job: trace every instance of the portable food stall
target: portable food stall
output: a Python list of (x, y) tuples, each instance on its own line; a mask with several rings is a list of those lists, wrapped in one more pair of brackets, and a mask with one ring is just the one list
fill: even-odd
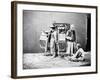
[[(61, 52), (65, 52), (66, 51), (66, 47), (67, 47), (65, 36), (66, 38), (66, 33), (69, 29), (70, 28), (70, 24), (66, 23), (53, 23), (53, 27), (54, 25), (57, 29), (58, 41), (58, 51)], [(50, 35), (50, 31), (46, 32), (48, 31), (42, 31), (40, 37), (40, 46), (43, 50), (44, 48), (46, 53), (48, 51), (49, 53), (50, 49), (50, 41), (49, 37)]]

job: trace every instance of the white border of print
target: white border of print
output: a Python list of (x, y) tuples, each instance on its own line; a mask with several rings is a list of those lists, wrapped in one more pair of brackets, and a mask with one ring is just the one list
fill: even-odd
[[(96, 26), (95, 28), (96, 24), (96, 9), (88, 8), (67, 7), (54, 6), (38, 5), (34, 5), (22, 4), (18, 4), (17, 7), (17, 76), (26, 76), (45, 75), (56, 74), (60, 74), (67, 73), (65, 74), (71, 73), (75, 73), (90, 72), (95, 72), (96, 70), (95, 71), (96, 67)], [(91, 36), (92, 34), (91, 39), (91, 66), (85, 67), (72, 67), (52, 69), (25, 69), (24, 71), (23, 66), (23, 62), (22, 64), (23, 60), (23, 10), (36, 10), (51, 11), (55, 11), (70, 12), (86, 13), (91, 13), (91, 32), (92, 30)]]

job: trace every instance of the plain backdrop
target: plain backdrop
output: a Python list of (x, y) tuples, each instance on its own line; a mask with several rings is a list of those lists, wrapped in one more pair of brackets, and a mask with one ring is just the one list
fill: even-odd
[[(13, 80), (15, 79), (11, 79), (10, 75), (11, 77), (11, 0), (0, 0), (0, 80)], [(100, 53), (99, 55), (100, 49), (99, 50), (100, 41), (99, 43), (100, 39), (99, 34), (100, 34), (99, 29), (100, 31), (100, 25), (99, 23), (98, 25), (98, 74), (93, 74), (79, 75), (65, 76), (49, 77), (33, 78), (27, 78), (25, 79), (27, 80), (87, 80), (85, 79), (90, 80), (100, 80), (100, 68), (99, 70), (100, 65), (99, 63), (100, 61), (99, 56), (100, 58)], [(98, 24), (99, 22), (100, 20), (99, 21), (100, 15), (99, 17), (100, 12), (99, 9), (100, 11), (99, 4), (100, 6), (100, 1), (98, 0), (31, 0), (29, 1), (42, 2), (57, 3), (71, 4), (86, 5), (91, 5), (98, 6)], [(29, 0), (24, 0), (24, 1), (28, 1)], [(26, 80), (24, 79), (22, 79), (22, 80)]]
[(86, 41), (87, 37), (87, 14), (83, 13), (70, 13), (58, 12), (42, 11), (36, 11), (28, 10), (24, 10), (23, 13), (23, 26), (24, 24), (23, 31), (23, 52), (26, 53), (40, 53), (44, 51), (40, 48), (40, 36), (42, 31), (50, 30), (50, 26), (54, 23), (55, 20), (57, 24), (58, 23), (67, 23), (74, 24), (75, 26), (74, 28), (76, 36), (76, 41), (81, 44), (82, 48), (85, 50), (87, 43), (87, 39)]

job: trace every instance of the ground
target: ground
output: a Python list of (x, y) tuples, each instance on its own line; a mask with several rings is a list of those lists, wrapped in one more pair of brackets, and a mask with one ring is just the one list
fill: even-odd
[(50, 68), (65, 67), (73, 67), (86, 66), (90, 66), (90, 52), (87, 52), (85, 56), (85, 61), (70, 61), (68, 56), (63, 57), (59, 56), (55, 58), (53, 56), (49, 55), (44, 55), (44, 53), (24, 53), (23, 62), (23, 68), (26, 69), (35, 69), (46, 68)]

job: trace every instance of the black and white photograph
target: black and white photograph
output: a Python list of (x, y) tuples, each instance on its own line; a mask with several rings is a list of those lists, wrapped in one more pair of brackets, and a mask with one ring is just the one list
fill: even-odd
[(59, 12), (43, 11), (25, 10), (23, 10), (23, 57), (23, 69), (31, 69), (46, 68), (71, 67), (92, 66), (91, 65), (91, 24), (90, 26), (91, 18), (91, 14), (83, 13), (65, 12)]
[(86, 74), (97, 73), (97, 7), (95, 6), (74, 5), (57, 4), (47, 3), (24, 2), (20, 2), (14, 1), (16, 2), (12, 2), (12, 52), (12, 75), (14, 78), (29, 77), (50, 76), (70, 75), (77, 74)]

